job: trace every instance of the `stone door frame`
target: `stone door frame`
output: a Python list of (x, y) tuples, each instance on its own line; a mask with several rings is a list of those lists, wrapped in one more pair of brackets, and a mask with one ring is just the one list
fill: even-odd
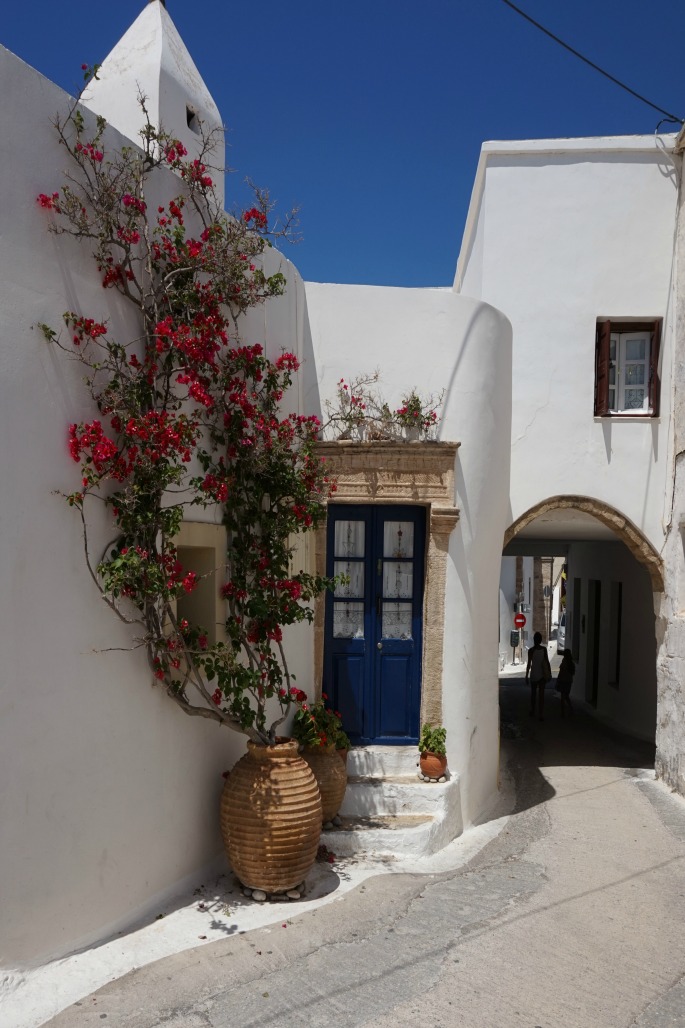
[[(426, 507), (427, 512), (423, 628), (420, 724), (442, 725), (442, 692), (446, 573), (449, 538), (459, 519), (459, 511), (455, 504), (455, 464), (459, 442), (409, 442), (381, 441), (361, 442), (340, 440), (316, 445), (318, 454), (326, 460), (332, 477), (337, 480), (337, 490), (331, 502), (338, 504), (407, 504)], [(316, 599), (314, 621), (314, 659), (316, 695), (320, 697), (324, 659), (325, 595)], [(323, 525), (314, 532), (315, 568), (317, 574), (325, 575), (327, 527)]]

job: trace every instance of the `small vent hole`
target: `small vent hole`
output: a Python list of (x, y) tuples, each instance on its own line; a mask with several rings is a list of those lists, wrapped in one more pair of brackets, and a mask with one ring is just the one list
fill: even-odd
[(186, 107), (186, 119), (188, 128), (195, 133), (199, 135), (200, 129), (197, 114), (188, 104)]

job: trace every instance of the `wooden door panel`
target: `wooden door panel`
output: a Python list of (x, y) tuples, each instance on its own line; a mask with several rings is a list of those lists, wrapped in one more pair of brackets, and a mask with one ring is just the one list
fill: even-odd
[(346, 575), (332, 596), (327, 597), (324, 669), (324, 689), (343, 718), (343, 724), (353, 743), (409, 744), (418, 741), (425, 539), (425, 508), (408, 506), (330, 505), (327, 541), (327, 574)]
[(412, 737), (411, 712), (412, 688), (412, 658), (407, 655), (383, 655), (380, 660), (378, 700), (378, 736), (384, 740), (391, 741), (403, 741)]

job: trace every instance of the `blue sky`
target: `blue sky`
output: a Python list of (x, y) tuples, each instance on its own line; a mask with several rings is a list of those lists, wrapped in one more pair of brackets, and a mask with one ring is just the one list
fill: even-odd
[[(238, 172), (227, 181), (227, 198), (245, 199), (240, 181), (247, 175), (269, 189), (283, 210), (299, 204), (302, 242), (287, 251), (307, 280), (410, 286), (448, 285), (452, 282), (481, 142), (488, 139), (653, 133), (660, 116), (572, 57), (497, 0), (352, 0), (329, 5), (316, 0), (262, 0), (254, 5), (227, 0), (168, 0), (167, 8), (216, 101), (229, 130), (228, 164)], [(577, 49), (659, 105), (685, 118), (685, 72), (682, 65), (685, 7), (681, 0), (517, 0), (518, 5)], [(35, 0), (6, 5), (0, 25), (0, 42), (51, 79), (71, 92), (78, 88), (81, 63), (101, 61), (143, 7), (143, 0), (120, 0), (116, 3)]]

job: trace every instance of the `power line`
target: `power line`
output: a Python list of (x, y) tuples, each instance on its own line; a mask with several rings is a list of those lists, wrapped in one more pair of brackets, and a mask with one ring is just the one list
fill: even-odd
[(676, 116), (653, 103), (619, 80), (569, 45), (526, 13), (509, 0), (501, 1), (565, 49), (598, 72), (633, 96), (658, 112), (666, 116), (666, 119), (678, 124), (684, 124), (685, 120)]

